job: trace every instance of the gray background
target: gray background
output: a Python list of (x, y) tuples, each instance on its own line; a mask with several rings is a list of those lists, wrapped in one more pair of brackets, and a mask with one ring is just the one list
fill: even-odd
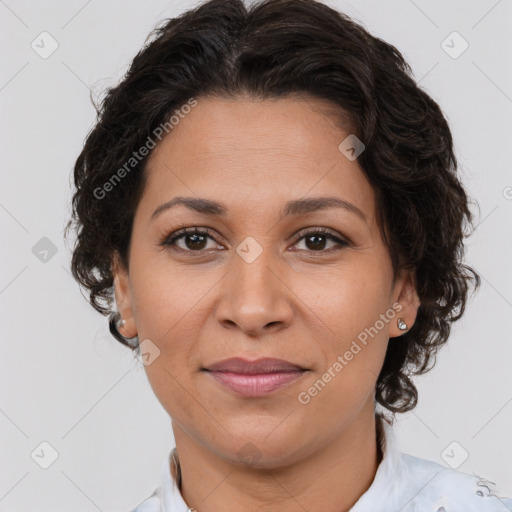
[[(196, 1), (38, 1), (0, 0), (0, 27), (3, 61), (0, 71), (0, 101), (2, 116), (2, 186), (0, 190), (0, 221), (2, 232), (0, 291), (2, 334), (0, 425), (2, 448), (0, 459), (0, 511), (128, 511), (150, 494), (158, 483), (160, 467), (173, 442), (170, 420), (153, 395), (141, 364), (109, 335), (107, 321), (87, 304), (68, 270), (70, 254), (63, 240), (63, 228), (69, 215), (71, 169), (95, 117), (89, 98), (89, 87), (96, 93), (120, 79), (155, 23), (195, 5)], [(447, 459), (462, 472), (479, 474), (496, 483), (504, 495), (512, 495), (512, 344), (509, 322), (512, 315), (511, 231), (512, 203), (512, 177), (508, 155), (511, 138), (512, 88), (511, 41), (512, 1), (366, 0), (347, 2), (332, 0), (326, 3), (352, 16), (372, 32), (401, 49), (422, 86), (440, 103), (452, 127), (463, 180), (481, 207), (478, 229), (468, 243), (467, 261), (483, 275), (482, 291), (469, 303), (465, 317), (455, 326), (450, 344), (441, 351), (435, 370), (416, 380), (421, 398), (415, 411), (399, 417), (396, 431), (403, 451), (447, 465)], [(30, 456), (43, 440), (51, 444), (60, 455), (48, 469), (42, 469)], [(31, 48), (32, 40), (42, 47), (40, 33), (47, 30), (60, 46), (46, 59)], [(453, 35), (441, 44), (455, 30), (470, 44), (467, 50), (456, 58), (464, 42)], [(51, 40), (45, 39), (44, 48), (49, 49)]]

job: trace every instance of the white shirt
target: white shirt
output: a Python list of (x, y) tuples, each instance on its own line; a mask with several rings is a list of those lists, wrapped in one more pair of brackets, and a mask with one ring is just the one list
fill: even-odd
[[(491, 483), (477, 476), (462, 473), (428, 460), (419, 458), (400, 452), (396, 437), (392, 425), (378, 413), (376, 419), (380, 434), (379, 439), (383, 457), (370, 487), (357, 501), (349, 512), (512, 512), (512, 499), (498, 496)], [(189, 508), (183, 499), (176, 483), (173, 479), (170, 470), (170, 465), (173, 449), (166, 457), (162, 466), (160, 486), (132, 512), (190, 512)]]

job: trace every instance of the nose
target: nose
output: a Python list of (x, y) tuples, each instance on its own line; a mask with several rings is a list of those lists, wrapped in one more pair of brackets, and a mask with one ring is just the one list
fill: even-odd
[(240, 330), (252, 337), (264, 336), (284, 329), (291, 324), (293, 315), (293, 293), (280, 274), (277, 263), (273, 262), (268, 248), (254, 261), (250, 263), (238, 255), (234, 256), (233, 266), (223, 280), (221, 298), (216, 311), (217, 320), (225, 329)]

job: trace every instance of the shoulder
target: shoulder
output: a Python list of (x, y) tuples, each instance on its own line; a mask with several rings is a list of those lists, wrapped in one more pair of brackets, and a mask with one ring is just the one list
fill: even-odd
[(512, 512), (512, 499), (500, 495), (495, 488), (495, 484), (477, 475), (466, 474), (443, 466), (435, 462), (405, 454), (401, 454), (402, 462), (407, 471), (410, 482), (415, 489), (416, 494), (409, 504), (411, 511), (420, 512)]

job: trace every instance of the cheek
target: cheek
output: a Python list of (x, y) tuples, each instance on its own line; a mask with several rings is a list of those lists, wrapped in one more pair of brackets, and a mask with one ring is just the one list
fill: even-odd
[[(180, 364), (174, 365), (165, 354), (163, 354), (151, 364), (145, 367), (146, 376), (155, 396), (170, 417), (188, 430), (193, 430), (194, 425), (208, 425), (211, 418), (208, 416), (206, 408), (200, 405), (208, 402), (198, 395), (197, 391), (191, 385), (189, 378), (181, 368)], [(180, 358), (179, 354), (175, 357)]]
[[(362, 260), (360, 265), (345, 265), (331, 271), (307, 278), (300, 277), (294, 285), (294, 290), (304, 301), (312, 314), (312, 318), (320, 319), (326, 334), (326, 347), (340, 349), (367, 329), (374, 325), (379, 318), (390, 308), (390, 297), (391, 283), (383, 265), (365, 265)], [(379, 325), (385, 337), (387, 333), (387, 324), (383, 327)]]
[(132, 305), (138, 328), (145, 337), (164, 340), (190, 323), (189, 317), (197, 314), (209, 292), (217, 280), (215, 272), (195, 272), (185, 265), (181, 266), (171, 262), (164, 254), (144, 260), (138, 260), (140, 263), (132, 269)]
[[(132, 305), (141, 342), (146, 339), (151, 340), (159, 350), (158, 356), (151, 364), (143, 366), (149, 382), (156, 396), (169, 415), (180, 420), (183, 412), (190, 409), (187, 416), (201, 413), (190, 406), (191, 396), (187, 390), (192, 389), (191, 380), (195, 342), (198, 338), (205, 320), (208, 292), (218, 279), (210, 273), (188, 272), (184, 265), (181, 270), (179, 265), (172, 264), (164, 257), (142, 260), (140, 256), (131, 270), (132, 284)], [(205, 421), (204, 417), (199, 417), (196, 421)]]
[(327, 383), (324, 388), (321, 382), (317, 386), (322, 396), (317, 403), (327, 407), (337, 407), (351, 403), (356, 407), (362, 398), (372, 391), (383, 363), (388, 342), (389, 325), (392, 320), (386, 317), (386, 311), (390, 317), (395, 314), (390, 308), (390, 282), (385, 272), (378, 270), (384, 267), (375, 266), (365, 268), (361, 267), (359, 272), (354, 267), (331, 275), (324, 280), (316, 281), (315, 290), (308, 298), (308, 304), (315, 316), (321, 319), (322, 331), (322, 344), (317, 346), (322, 352), (323, 367), (316, 377)]

